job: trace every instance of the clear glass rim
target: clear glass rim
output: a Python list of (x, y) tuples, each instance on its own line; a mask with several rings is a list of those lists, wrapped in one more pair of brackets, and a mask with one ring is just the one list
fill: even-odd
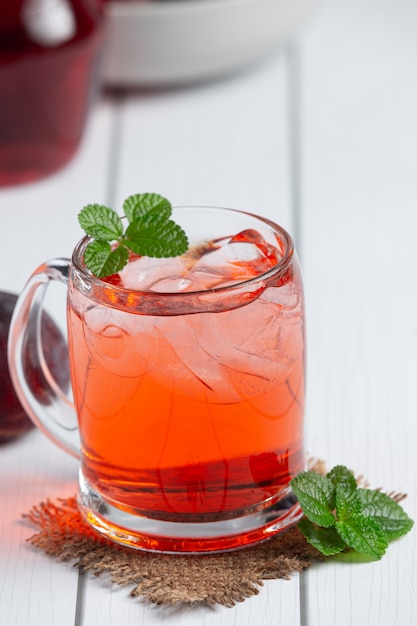
[[(203, 290), (190, 291), (181, 293), (182, 298), (191, 298), (208, 293), (216, 294), (229, 293), (234, 290), (240, 290), (245, 287), (264, 281), (268, 281), (272, 278), (277, 279), (285, 274), (292, 262), (294, 255), (294, 244), (291, 236), (286, 229), (266, 217), (242, 210), (210, 205), (183, 205), (172, 207), (173, 211), (190, 210), (211, 210), (238, 214), (252, 218), (267, 226), (280, 236), (281, 241), (285, 242), (285, 248), (282, 257), (276, 265), (266, 271), (248, 279), (242, 280), (227, 286), (215, 287)], [(150, 290), (134, 290), (110, 283), (93, 275), (85, 266), (82, 259), (84, 251), (87, 245), (93, 238), (86, 234), (76, 245), (72, 254), (72, 265), (82, 277), (83, 281), (97, 289), (106, 289), (107, 294), (109, 290), (116, 294), (125, 295), (133, 292), (138, 295), (156, 295), (160, 298), (178, 298), (178, 292), (157, 292)]]

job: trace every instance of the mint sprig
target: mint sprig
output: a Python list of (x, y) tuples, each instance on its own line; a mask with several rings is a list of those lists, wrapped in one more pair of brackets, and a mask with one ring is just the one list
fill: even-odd
[(390, 541), (404, 535), (411, 530), (414, 523), (394, 499), (380, 491), (360, 488), (352, 472), (340, 464), (324, 476), (311, 471), (300, 473), (290, 483), (305, 516), (297, 525), (308, 542), (324, 555), (329, 556), (348, 550), (352, 550), (375, 560), (380, 560), (385, 553)]
[(179, 256), (188, 250), (188, 239), (182, 228), (171, 219), (172, 209), (171, 203), (165, 198), (157, 194), (149, 193), (130, 195), (123, 203), (125, 221), (112, 209), (106, 206), (97, 204), (90, 204), (84, 207), (78, 214), (78, 220), (81, 227), (92, 239), (85, 249), (84, 260), (87, 268), (100, 279), (121, 271), (128, 262), (130, 251), (138, 255), (158, 258)]

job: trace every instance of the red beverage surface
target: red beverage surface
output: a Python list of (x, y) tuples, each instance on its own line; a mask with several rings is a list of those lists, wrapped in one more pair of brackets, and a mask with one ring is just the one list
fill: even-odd
[[(74, 395), (78, 410), (83, 450), (83, 472), (90, 485), (106, 498), (130, 510), (142, 511), (148, 516), (186, 521), (227, 518), (242, 512), (266, 506), (284, 494), (290, 479), (303, 468), (302, 430), (304, 401), (304, 337), (302, 291), (298, 269), (294, 264), (283, 280), (271, 279), (249, 302), (244, 296), (234, 309), (207, 313), (181, 314), (181, 307), (172, 315), (144, 315), (103, 306), (78, 293), (71, 293), (69, 312), (69, 331)], [(194, 289), (240, 281), (258, 274), (261, 259), (267, 269), (276, 264), (280, 251), (256, 245), (254, 257), (247, 249), (240, 260), (228, 255), (230, 245), (210, 253), (196, 252), (191, 263), (189, 254), (185, 261), (140, 259), (130, 264), (119, 278), (125, 286), (141, 279), (141, 288), (172, 293)], [(182, 306), (176, 296), (171, 298), (171, 307)]]
[(45, 5), (29, 1), (13, 0), (0, 17), (0, 185), (16, 184), (37, 179), (53, 172), (69, 161), (80, 143), (97, 80), (97, 65), (98, 53), (103, 34), (101, 0), (72, 0), (68, 2)]

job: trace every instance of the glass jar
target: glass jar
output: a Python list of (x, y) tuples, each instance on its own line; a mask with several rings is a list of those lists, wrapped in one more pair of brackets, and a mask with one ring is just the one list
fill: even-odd
[(79, 145), (98, 82), (98, 64), (104, 28), (104, 19), (101, 0), (2, 0), (0, 15), (0, 185), (9, 185), (32, 181), (43, 177), (59, 169), (70, 160)]

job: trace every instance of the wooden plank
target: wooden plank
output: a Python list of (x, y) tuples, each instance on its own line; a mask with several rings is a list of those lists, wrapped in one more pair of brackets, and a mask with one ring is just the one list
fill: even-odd
[(274, 218), (290, 228), (290, 198), (288, 150), (286, 60), (283, 54), (277, 55), (246, 73), (225, 80), (188, 89), (131, 96), (121, 105), (119, 127), (122, 134), (121, 156), (119, 165), (116, 201), (118, 207), (127, 195), (136, 191), (153, 190), (166, 195), (175, 204), (211, 204), (251, 211)]
[(103, 624), (113, 624), (117, 621), (129, 625), (143, 624), (147, 626), (159, 626), (167, 624), (171, 626), (194, 626), (198, 623), (202, 626), (252, 626), (257, 623), (266, 626), (276, 626), (276, 624), (290, 624), (296, 626), (300, 624), (299, 605), (299, 593), (298, 576), (291, 581), (266, 581), (259, 595), (254, 596), (230, 608), (218, 606), (212, 607), (201, 606), (187, 607), (164, 607), (150, 605), (128, 597), (128, 591), (113, 586), (110, 593), (110, 584), (103, 581), (97, 581), (92, 585), (88, 584), (84, 597), (82, 625), (99, 626)]
[[(399, 2), (341, 2), (329, 3), (319, 19), (299, 41), (302, 103), (302, 243), (308, 316), (308, 401), (307, 440), (311, 452), (327, 460), (330, 466), (341, 462), (367, 477), (372, 485), (415, 494), (417, 469), (415, 450), (417, 400), (415, 389), (417, 374), (417, 300), (415, 291), (417, 258), (415, 242), (417, 191), (415, 171), (417, 160), (417, 102), (416, 71), (412, 60), (417, 55), (417, 44), (414, 34), (417, 21), (417, 5), (403, 0)], [(415, 535), (411, 534), (394, 544), (381, 562), (345, 565), (339, 558), (308, 571), (308, 624), (330, 624), (412, 624), (416, 593)], [(417, 519), (415, 495), (403, 503), (408, 512)]]
[[(58, 449), (37, 431), (13, 443), (1, 445), (0, 454), (0, 487), (1, 501), (0, 532), (0, 610), (2, 623), (12, 626), (26, 624), (48, 626), (74, 624), (76, 611), (78, 572), (70, 567), (51, 561), (24, 542), (34, 531), (21, 522), (21, 515), (45, 498), (65, 497), (76, 493), (77, 463)], [(109, 149), (108, 140), (112, 108), (103, 102), (96, 110), (80, 150), (75, 159), (63, 170), (54, 176), (34, 184), (0, 190), (0, 201), (3, 217), (3, 226), (0, 232), (0, 245), (1, 289), (18, 292), (34, 269), (43, 261), (53, 256), (69, 256), (81, 233), (75, 215), (87, 198), (98, 201), (105, 199)], [(50, 303), (62, 325), (65, 317), (65, 293), (61, 290)]]
[(1, 499), (0, 534), (2, 538), (0, 545), (0, 604), (3, 623), (18, 626), (22, 624), (33, 624), (52, 625), (56, 623), (56, 615), (62, 611), (62, 626), (74, 624), (78, 575), (77, 570), (55, 563), (25, 542), (34, 533), (34, 529), (22, 520), (22, 514), (28, 512), (32, 506), (49, 497), (74, 495), (77, 475), (76, 463), (61, 452), (38, 431), (33, 431), (18, 442), (2, 445), (0, 459), (0, 487)]

